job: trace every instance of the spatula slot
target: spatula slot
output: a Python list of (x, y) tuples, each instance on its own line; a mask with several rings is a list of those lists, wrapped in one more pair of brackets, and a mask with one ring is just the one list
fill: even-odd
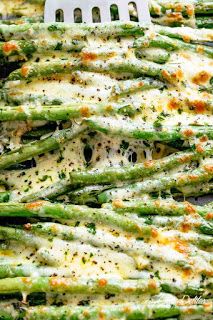
[(58, 9), (57, 11), (56, 9), (56, 22), (64, 22), (64, 13), (62, 9)]
[(130, 16), (130, 20), (133, 21), (137, 22), (139, 21), (138, 14), (137, 4), (133, 1), (131, 2), (129, 2), (129, 8)]
[(74, 22), (77, 23), (82, 23), (82, 10), (80, 8), (76, 8), (73, 13), (74, 15)]
[(120, 19), (119, 17), (119, 13), (118, 6), (116, 4), (112, 4), (110, 7), (111, 19), (111, 21), (115, 21)]
[(100, 9), (98, 7), (94, 7), (92, 10), (92, 13), (93, 23), (100, 23), (101, 21), (101, 16)]

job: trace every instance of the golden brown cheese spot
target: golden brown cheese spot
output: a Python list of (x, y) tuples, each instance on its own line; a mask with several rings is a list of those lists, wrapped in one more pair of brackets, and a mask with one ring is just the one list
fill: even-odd
[(153, 228), (151, 231), (151, 235), (154, 239), (155, 238), (158, 236), (158, 231), (157, 230)]
[(183, 39), (184, 42), (190, 43), (191, 39), (192, 38), (188, 35), (183, 35), (182, 39)]
[(84, 117), (90, 117), (90, 111), (88, 106), (82, 106), (80, 110), (81, 115)]
[(183, 7), (182, 4), (178, 3), (174, 5), (174, 10), (177, 12), (182, 12)]
[(209, 220), (213, 220), (213, 212), (209, 212), (206, 216), (206, 219)]
[(187, 255), (189, 251), (189, 248), (187, 242), (184, 241), (179, 239), (175, 239), (173, 243), (173, 246), (175, 250), (179, 252), (185, 254), (183, 255)]
[(148, 283), (148, 287), (151, 289), (156, 289), (157, 288), (157, 284), (155, 280), (151, 279), (150, 279)]
[(193, 108), (196, 113), (199, 114), (204, 113), (206, 110), (206, 102), (201, 100), (196, 100), (188, 102), (188, 105)]
[(63, 279), (56, 278), (52, 278), (48, 281), (50, 281), (50, 285), (55, 288), (58, 287), (65, 287), (67, 286), (67, 282), (65, 278)]
[(189, 222), (185, 221), (181, 224), (181, 230), (186, 233), (192, 229), (191, 224)]
[(193, 5), (190, 5), (190, 4), (186, 6), (186, 11), (188, 15), (188, 16), (192, 16), (194, 13), (194, 9)]
[(204, 50), (204, 47), (200, 45), (199, 44), (196, 48), (196, 51), (201, 54), (203, 54)]
[(183, 131), (183, 135), (186, 137), (192, 137), (194, 135), (194, 131), (191, 129), (187, 129)]
[(29, 203), (25, 204), (25, 207), (30, 210), (37, 209), (41, 207), (45, 204), (46, 201), (35, 201), (37, 202)]
[(170, 20), (174, 21), (178, 21), (177, 22), (182, 20), (183, 18), (182, 14), (179, 12), (171, 12), (173, 13), (168, 13), (167, 16)]
[(28, 66), (22, 66), (21, 70), (21, 74), (23, 77), (27, 77), (28, 74), (30, 69)]
[(102, 279), (98, 280), (98, 285), (101, 287), (105, 287), (107, 284), (107, 280), (105, 279)]
[(181, 105), (180, 101), (176, 98), (172, 98), (168, 103), (168, 106), (167, 104), (168, 109), (175, 110), (179, 109), (180, 105)]
[(27, 230), (31, 230), (32, 226), (31, 223), (28, 223), (24, 225), (24, 228)]
[(203, 148), (202, 144), (197, 144), (196, 147), (196, 151), (199, 153), (203, 153), (204, 152), (204, 148)]
[(4, 43), (2, 48), (4, 53), (9, 54), (13, 51), (18, 51), (19, 48), (17, 44), (9, 42), (5, 42), (7, 43)]
[(182, 156), (179, 160), (180, 163), (185, 163), (189, 162), (192, 158), (192, 156), (188, 155), (184, 155), (186, 156)]
[(208, 172), (209, 173), (213, 173), (213, 166), (211, 165), (205, 165), (204, 168), (204, 170)]
[(124, 204), (122, 200), (118, 199), (115, 199), (112, 203), (113, 207), (118, 208), (124, 208)]
[(186, 212), (190, 213), (188, 214), (192, 214), (196, 213), (196, 208), (190, 203), (186, 201), (184, 203)]
[(93, 61), (97, 59), (97, 54), (90, 52), (85, 52), (81, 53), (82, 60), (86, 62)]
[(22, 278), (21, 279), (24, 284), (30, 284), (31, 283), (31, 279), (26, 277), (24, 277)]
[(149, 168), (153, 167), (154, 163), (154, 161), (150, 160), (146, 160), (148, 161), (144, 161), (144, 166), (145, 168)]
[(205, 136), (200, 137), (199, 141), (202, 142), (204, 142), (208, 141), (208, 137), (204, 135)]
[(192, 78), (192, 82), (198, 85), (203, 84), (204, 84), (208, 81), (210, 80), (211, 76), (208, 72), (204, 71), (201, 71)]

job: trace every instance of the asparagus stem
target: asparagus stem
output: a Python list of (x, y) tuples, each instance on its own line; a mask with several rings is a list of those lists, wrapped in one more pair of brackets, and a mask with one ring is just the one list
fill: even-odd
[(211, 301), (207, 300), (206, 305), (194, 305), (180, 306), (172, 304), (162, 301), (156, 302), (154, 301), (149, 303), (149, 305), (143, 304), (123, 304), (111, 306), (98, 306), (76, 307), (62, 306), (64, 307), (43, 307), (33, 307), (25, 309), (25, 318), (28, 320), (60, 320), (64, 319), (77, 320), (83, 320), (88, 318), (88, 317), (94, 320), (100, 320), (100, 313), (106, 320), (113, 319), (117, 319), (121, 318), (127, 320), (134, 317), (148, 320), (149, 319), (167, 318), (186, 314), (203, 316), (207, 314), (211, 315)]
[(112, 206), (107, 204), (107, 208), (112, 207), (112, 209), (119, 213), (123, 213), (128, 212), (136, 213), (141, 216), (146, 215), (167, 215), (176, 216), (194, 214), (198, 214), (204, 218), (208, 220), (212, 220), (213, 218), (212, 212), (212, 208), (208, 206), (196, 206), (188, 202), (179, 202), (172, 200), (167, 200), (160, 199), (156, 200), (150, 200), (142, 201), (138, 200), (132, 201), (116, 201), (112, 202)]
[[(38, 217), (64, 219), (68, 219), (76, 221), (85, 221), (97, 223), (102, 223), (115, 228), (119, 228), (127, 232), (136, 234), (140, 234), (144, 236), (150, 236), (152, 231), (152, 227), (145, 225), (141, 225), (136, 222), (131, 220), (130, 218), (126, 218), (114, 212), (110, 212), (109, 210), (88, 208), (88, 207), (71, 205), (55, 204), (49, 203), (45, 201), (36, 202), (27, 204), (13, 203), (0, 203), (0, 216), (9, 217)], [(7, 232), (7, 229), (0, 229), (6, 232)]]
[(0, 280), (0, 294), (6, 294), (22, 292), (32, 293), (35, 292), (58, 292), (64, 293), (66, 292), (78, 294), (117, 294), (121, 293), (130, 294), (141, 294), (145, 292), (149, 292), (153, 294), (159, 293), (159, 287), (158, 283), (154, 280), (141, 280), (143, 279), (135, 280), (103, 279), (92, 280), (94, 279), (80, 279), (77, 281), (71, 278), (45, 277), (25, 278), (20, 277), (16, 278), (9, 278)]
[(187, 50), (195, 52), (202, 52), (202, 55), (205, 55), (211, 58), (213, 57), (213, 50), (211, 47), (203, 46), (201, 48), (200, 44), (199, 46), (192, 44), (179, 40), (170, 38), (159, 34), (155, 34), (155, 36), (146, 36), (136, 39), (133, 46), (137, 48), (157, 47), (165, 49), (169, 51), (182, 50)]
[(131, 73), (136, 76), (147, 75), (152, 77), (156, 77), (170, 82), (174, 82), (181, 79), (183, 75), (182, 70), (178, 67), (173, 68), (173, 67), (162, 66), (156, 63), (147, 61), (143, 61), (138, 59), (124, 60), (115, 58), (108, 61), (104, 61), (98, 60), (88, 62), (88, 59), (84, 60), (83, 57), (73, 60), (62, 60), (55, 62), (49, 62), (33, 63), (29, 65), (23, 65), (21, 69), (16, 70), (11, 73), (10, 74), (7, 79), (9, 81), (20, 80), (24, 80), (26, 81), (30, 79), (37, 78), (46, 77), (57, 74), (67, 74), (77, 70), (93, 72), (102, 72), (119, 74), (122, 73)]
[(91, 32), (95, 36), (109, 37), (113, 38), (118, 36), (127, 37), (133, 35), (142, 35), (148, 27), (143, 27), (141, 24), (132, 22), (112, 22), (112, 23), (84, 25), (85, 24), (80, 24), (76, 25), (75, 23), (71, 24), (59, 23), (49, 23), (43, 24), (39, 23), (29, 24), (28, 23), (20, 25), (0, 25), (0, 39), (5, 41), (14, 40), (33, 40), (38, 39), (46, 33), (50, 37), (54, 39), (61, 39), (64, 35), (68, 36), (71, 40), (84, 38), (91, 35)]
[[(97, 194), (101, 192), (105, 189), (110, 189), (114, 183), (133, 180), (131, 181), (137, 180), (161, 171), (174, 168), (176, 166), (193, 161), (198, 160), (202, 157), (211, 156), (213, 151), (211, 143), (209, 144), (197, 149), (197, 150), (176, 153), (164, 158), (157, 160), (149, 161), (131, 166), (124, 166), (120, 168), (116, 168), (110, 167), (110, 168), (76, 172), (71, 172), (68, 180), (64, 179), (63, 182), (60, 181), (45, 189), (37, 193), (29, 195), (21, 199), (21, 202), (28, 202), (40, 199), (52, 199), (60, 195), (66, 194), (76, 186), (91, 186), (84, 189), (73, 191), (67, 196), (75, 203), (76, 200), (82, 204), (95, 202)], [(107, 186), (101, 186), (104, 184), (111, 184)], [(93, 186), (99, 184), (100, 186)]]
[(172, 126), (163, 128), (157, 128), (149, 126), (142, 122), (138, 122), (127, 119), (125, 120), (119, 119), (106, 118), (94, 116), (84, 121), (91, 129), (99, 131), (114, 136), (121, 136), (130, 138), (147, 140), (156, 141), (169, 141), (181, 139), (186, 140), (193, 137), (200, 137), (206, 135), (211, 139), (213, 139), (213, 130), (211, 126), (190, 126), (186, 127)]
[(131, 185), (114, 189), (108, 190), (99, 195), (98, 199), (99, 199), (100, 203), (104, 203), (109, 202), (116, 199), (124, 200), (130, 199), (135, 196), (139, 196), (144, 193), (148, 193), (156, 191), (158, 192), (163, 190), (182, 187), (188, 185), (192, 185), (203, 182), (209, 181), (213, 176), (212, 165), (204, 165), (199, 168), (185, 174), (181, 173), (173, 174), (175, 175), (161, 177), (160, 179), (148, 180), (141, 182), (135, 183)]
[(133, 105), (123, 104), (119, 104), (111, 103), (105, 104), (97, 103), (99, 104), (94, 104), (86, 102), (82, 102), (80, 103), (73, 103), (62, 105), (54, 105), (48, 106), (44, 105), (40, 106), (36, 105), (37, 106), (14, 106), (0, 107), (0, 121), (13, 121), (36, 120), (58, 121), (61, 120), (68, 120), (77, 118), (88, 117), (92, 115), (111, 115), (120, 114), (125, 115), (132, 116), (137, 113), (136, 109)]
[(11, 166), (32, 158), (37, 155), (54, 150), (60, 148), (61, 144), (73, 138), (84, 130), (84, 127), (75, 126), (75, 127), (58, 131), (57, 131), (50, 137), (45, 138), (41, 140), (33, 142), (26, 144), (18, 149), (15, 150), (7, 153), (0, 156), (0, 170), (5, 169)]

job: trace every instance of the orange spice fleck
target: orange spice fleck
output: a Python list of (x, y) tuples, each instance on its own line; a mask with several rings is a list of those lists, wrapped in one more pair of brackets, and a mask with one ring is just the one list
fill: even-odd
[(156, 281), (152, 279), (150, 279), (148, 283), (148, 287), (151, 289), (156, 289), (157, 287)]
[(192, 157), (193, 156), (187, 155), (183, 156), (179, 159), (180, 164), (181, 163), (186, 163), (190, 161)]

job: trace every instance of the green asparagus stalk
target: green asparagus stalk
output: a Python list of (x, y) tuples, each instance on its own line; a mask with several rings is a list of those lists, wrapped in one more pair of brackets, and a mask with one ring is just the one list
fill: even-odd
[(178, 67), (172, 67), (162, 66), (156, 63), (137, 59), (125, 60), (115, 58), (108, 61), (97, 60), (88, 62), (88, 60), (82, 57), (74, 60), (60, 60), (56, 62), (49, 62), (33, 63), (29, 65), (23, 65), (22, 68), (14, 71), (8, 76), (8, 81), (21, 80), (27, 80), (35, 78), (47, 77), (52, 75), (59, 74), (67, 74), (76, 70), (94, 72), (102, 72), (119, 74), (122, 73), (131, 73), (138, 77), (143, 75), (147, 75), (153, 77), (157, 77), (166, 81), (173, 82), (182, 79), (183, 75), (182, 70)]
[(171, 54), (164, 49), (158, 48), (158, 50), (155, 49), (157, 48), (153, 48), (149, 47), (151, 48), (136, 49), (135, 53), (138, 58), (146, 59), (146, 60), (155, 62), (156, 63), (162, 64), (166, 63), (169, 59)]
[(99, 131), (114, 136), (121, 136), (130, 138), (147, 140), (156, 141), (169, 141), (181, 139), (186, 140), (193, 137), (200, 137), (205, 135), (212, 139), (213, 139), (213, 130), (211, 126), (189, 126), (185, 127), (181, 126), (168, 126), (161, 128), (156, 128), (153, 126), (149, 126), (145, 123), (141, 122), (132, 121), (129, 119), (124, 120), (120, 119), (116, 119), (99, 117), (94, 116), (84, 121), (91, 129)]
[(157, 192), (168, 189), (182, 187), (188, 185), (192, 185), (203, 182), (209, 181), (213, 176), (212, 165), (204, 165), (199, 168), (187, 173), (179, 173), (169, 176), (164, 176), (158, 179), (142, 181), (128, 186), (108, 190), (99, 195), (98, 200), (102, 203), (110, 202), (110, 201), (118, 199), (122, 200), (125, 199), (125, 200), (130, 199), (135, 196), (139, 196), (144, 193), (149, 193), (157, 191)]
[(101, 278), (96, 280), (90, 279), (82, 279), (76, 280), (71, 278), (47, 277), (40, 277), (26, 278), (19, 277), (17, 278), (9, 278), (0, 280), (0, 294), (8, 294), (22, 292), (32, 293), (35, 292), (49, 292), (66, 293), (64, 292), (79, 294), (117, 294), (121, 293), (130, 294), (141, 294), (147, 292), (154, 294), (158, 294), (160, 288), (158, 283), (154, 280), (141, 280), (143, 279), (135, 280), (103, 279)]
[(76, 51), (81, 51), (81, 50), (85, 45), (86, 44), (82, 41), (74, 40), (67, 43), (62, 41), (52, 40), (33, 40), (29, 41), (23, 40), (15, 41), (17, 40), (12, 40), (8, 42), (0, 42), (0, 59), (5, 58), (11, 56), (18, 56), (17, 59), (18, 61), (20, 56), (21, 57), (26, 59), (26, 57), (31, 57), (32, 54), (36, 52), (38, 53), (42, 53), (46, 52), (50, 50), (56, 51), (60, 50), (61, 51), (69, 51), (67, 52)]
[(111, 38), (119, 36), (126, 37), (133, 35), (142, 35), (148, 27), (142, 26), (141, 24), (132, 22), (110, 22), (112, 23), (98, 24), (94, 24), (88, 25), (80, 24), (76, 25), (75, 23), (71, 24), (59, 23), (52, 23), (40, 24), (40, 23), (16, 25), (0, 25), (0, 39), (5, 41), (16, 40), (32, 40), (39, 39), (45, 34), (51, 38), (56, 39), (61, 39), (64, 35), (68, 36), (70, 40), (77, 39), (82, 39), (92, 34), (95, 36), (109, 37)]
[[(76, 186), (91, 186), (84, 189), (73, 191), (67, 196), (75, 203), (76, 199), (81, 204), (96, 202), (96, 195), (106, 189), (112, 188), (112, 185), (118, 182), (139, 180), (140, 179), (162, 171), (166, 169), (171, 169), (182, 164), (197, 160), (203, 157), (212, 155), (212, 146), (211, 143), (195, 150), (177, 153), (158, 160), (149, 161), (131, 166), (124, 166), (120, 168), (114, 168), (112, 167), (103, 169), (89, 170), (90, 171), (71, 172), (69, 179), (65, 179), (54, 184), (39, 192), (21, 198), (21, 202), (28, 202), (40, 199), (53, 199), (60, 195), (66, 194)], [(107, 186), (103, 186), (103, 184), (111, 184)]]
[(199, 46), (192, 44), (179, 40), (170, 38), (159, 34), (155, 34), (155, 36), (144, 36), (140, 38), (136, 39), (133, 45), (136, 48), (146, 48), (148, 47), (161, 48), (165, 49), (169, 51), (183, 50), (187, 50), (195, 52), (202, 52), (202, 55), (205, 55), (211, 58), (213, 57), (213, 50), (211, 47), (203, 46), (201, 48), (200, 44)]
[(26, 144), (18, 149), (15, 150), (7, 153), (0, 156), (0, 170), (5, 169), (13, 165), (24, 161), (33, 158), (34, 156), (60, 148), (61, 144), (64, 143), (69, 140), (74, 138), (74, 137), (82, 132), (85, 128), (83, 127), (75, 126), (75, 127), (58, 131), (57, 131), (51, 136), (38, 141), (33, 142)]
[(196, 20), (196, 24), (197, 28), (205, 28), (212, 29), (213, 27), (213, 20), (212, 16), (208, 16), (204, 17), (200, 16), (201, 17), (197, 17)]
[(54, 275), (56, 275), (59, 277), (71, 277), (72, 275), (72, 271), (68, 268), (62, 268), (64, 267), (57, 268), (46, 266), (45, 267), (41, 266), (37, 266), (34, 264), (26, 263), (28, 264), (21, 264), (15, 265), (15, 263), (2, 263), (1, 261), (0, 266), (0, 279), (8, 278), (21, 277), (32, 277), (36, 275), (36, 276), (43, 277), (50, 277)]
[(190, 43), (196, 42), (194, 43), (212, 42), (212, 33), (211, 31), (206, 29), (202, 30), (198, 29), (194, 29), (186, 27), (182, 28), (183, 27), (175, 27), (173, 28), (164, 26), (156, 25), (154, 27), (156, 33), (160, 34), (164, 36), (168, 36), (168, 37), (177, 39)]
[(60, 320), (64, 319), (77, 320), (85, 320), (89, 318), (95, 320), (100, 320), (100, 315), (108, 320), (113, 319), (117, 319), (121, 318), (125, 320), (132, 319), (152, 319), (165, 318), (177, 316), (181, 315), (183, 316), (189, 314), (192, 316), (199, 316), (203, 318), (208, 313), (211, 317), (211, 309), (212, 305), (211, 301), (206, 300), (206, 304), (181, 306), (172, 304), (168, 302), (160, 301), (153, 301), (153, 303), (150, 301), (149, 305), (143, 304), (137, 304), (133, 303), (104, 306), (71, 307), (70, 306), (56, 307), (52, 306), (52, 307), (46, 306), (48, 307), (31, 307), (25, 309), (25, 319), (30, 320)]
[(163, 82), (156, 80), (146, 77), (148, 78), (141, 77), (141, 78), (130, 80), (119, 81), (118, 85), (115, 85), (112, 89), (112, 95), (115, 96), (121, 96), (132, 93), (137, 91), (141, 91), (156, 88), (160, 88), (158, 89), (165, 87), (165, 85)]
[[(45, 201), (40, 201), (32, 203), (25, 204), (17, 203), (0, 203), (0, 217), (39, 217), (61, 219), (68, 219), (76, 221), (84, 221), (96, 223), (102, 223), (115, 228), (119, 228), (127, 232), (135, 234), (140, 234), (144, 236), (150, 236), (152, 231), (152, 227), (145, 225), (141, 225), (129, 218), (126, 218), (112, 211), (101, 209), (95, 209), (84, 206), (66, 205), (49, 203)], [(15, 229), (7, 228), (0, 227), (0, 232), (4, 237), (4, 233), (11, 232), (15, 234)], [(16, 232), (22, 234), (24, 230), (19, 230)]]
[(110, 103), (105, 104), (97, 103), (99, 104), (94, 104), (86, 102), (77, 103), (73, 102), (68, 104), (62, 105), (53, 105), (49, 106), (45, 105), (39, 106), (38, 105), (34, 106), (4, 106), (0, 107), (0, 121), (13, 121), (36, 120), (58, 121), (61, 120), (68, 120), (76, 118), (88, 117), (92, 115), (111, 115), (120, 114), (125, 115), (132, 116), (137, 113), (136, 109), (133, 105)]
[(187, 215), (191, 214), (194, 215), (198, 214), (202, 217), (208, 220), (213, 220), (213, 214), (211, 206), (197, 206), (190, 203), (186, 201), (184, 202), (180, 202), (173, 200), (162, 199), (152, 200), (149, 199), (145, 201), (136, 200), (134, 201), (118, 201), (112, 202), (112, 205), (106, 204), (107, 208), (111, 208), (119, 213), (123, 213), (127, 212), (136, 213), (140, 216), (147, 215), (167, 215), (176, 216)]

